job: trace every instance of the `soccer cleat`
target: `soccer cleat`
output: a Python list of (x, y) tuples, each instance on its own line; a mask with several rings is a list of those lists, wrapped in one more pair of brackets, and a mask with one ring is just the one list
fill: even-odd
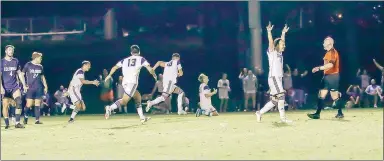
[(108, 119), (111, 114), (111, 110), (110, 106), (106, 106), (105, 109), (106, 113), (105, 111), (105, 119)]
[(255, 114), (257, 119), (257, 122), (261, 122), (261, 115), (259, 111), (258, 110)]
[(15, 125), (15, 128), (25, 128), (22, 124), (18, 123)]
[(10, 127), (11, 126), (7, 125), (6, 124), (5, 129), (9, 129)]
[(183, 110), (179, 112), (178, 111), (178, 115), (186, 115), (188, 113)]
[(307, 114), (308, 117), (312, 119), (320, 119), (320, 115), (315, 113), (316, 114)]
[(145, 117), (145, 119), (141, 119), (141, 123), (143, 124), (151, 119), (151, 117)]
[(145, 110), (147, 111), (145, 112), (149, 112), (149, 110), (150, 110), (152, 105), (150, 101), (147, 101), (147, 105)]
[(70, 123), (74, 123), (75, 120), (73, 118), (69, 118), (71, 119), (67, 122)]
[(64, 113), (67, 107), (66, 104), (63, 104), (62, 108), (61, 109), (61, 113)]
[(198, 108), (196, 111), (195, 116), (198, 117), (202, 114), (201, 111), (202, 110)]
[(24, 121), (23, 122), (25, 126), (28, 122), (28, 118), (25, 118), (24, 116)]
[(44, 124), (38, 120), (34, 123), (37, 124)]
[(336, 118), (340, 118), (338, 119), (343, 118), (344, 118), (344, 115), (342, 114), (338, 114), (334, 117)]

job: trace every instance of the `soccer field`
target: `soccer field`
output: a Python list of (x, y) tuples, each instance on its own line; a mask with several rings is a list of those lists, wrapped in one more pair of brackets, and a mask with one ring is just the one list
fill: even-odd
[[(103, 115), (79, 115), (74, 124), (67, 124), (67, 117), (42, 117), (43, 125), (30, 124), (24, 129), (5, 129), (2, 121), (1, 134), (1, 159), (46, 159), (50, 160), (59, 159), (251, 159), (255, 160), (262, 159), (341, 159), (345, 160), (352, 159), (370, 159), (383, 160), (383, 108), (379, 109), (360, 109), (345, 111), (345, 119), (339, 120), (334, 118), (336, 111), (324, 111), (321, 120), (309, 120), (306, 115), (309, 111), (296, 111), (287, 113), (288, 117), (295, 122), (289, 125), (277, 123), (279, 116), (278, 112), (271, 112), (263, 116), (262, 123), (257, 123), (253, 113), (226, 113), (216, 117), (208, 117), (202, 116), (197, 118), (192, 114), (186, 116), (168, 115), (151, 115), (152, 119), (144, 125), (141, 125), (137, 115), (114, 115), (109, 120), (105, 120)], [(29, 123), (33, 123), (35, 118), (31, 118)]]

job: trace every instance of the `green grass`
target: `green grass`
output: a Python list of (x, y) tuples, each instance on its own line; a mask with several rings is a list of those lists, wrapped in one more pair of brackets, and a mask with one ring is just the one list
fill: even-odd
[[(217, 117), (207, 117), (203, 116), (196, 118), (193, 114), (185, 116), (169, 115), (153, 115), (151, 121), (141, 126), (137, 115), (113, 115), (109, 120), (105, 120), (102, 115), (79, 115), (76, 122), (70, 125), (66, 124), (68, 117), (42, 117), (43, 125), (30, 124), (24, 129), (12, 129), (5, 130), (2, 124), (1, 131), (1, 159), (103, 159), (250, 159), (254, 160), (265, 159), (339, 159), (347, 160), (352, 159), (364, 160), (369, 159), (383, 160), (383, 109), (361, 109), (345, 111), (345, 118), (341, 120), (333, 118), (336, 111), (324, 111), (321, 120), (311, 120), (306, 117), (307, 111), (287, 112), (288, 117), (295, 122), (290, 125), (277, 123), (280, 114), (274, 112), (264, 115), (261, 123), (257, 123), (253, 113), (232, 113), (222, 114)], [(35, 122), (32, 117), (30, 123)]]

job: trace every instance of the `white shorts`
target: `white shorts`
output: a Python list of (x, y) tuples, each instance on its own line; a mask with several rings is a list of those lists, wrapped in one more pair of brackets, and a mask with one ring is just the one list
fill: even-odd
[(123, 86), (125, 94), (126, 94), (130, 97), (133, 97), (134, 93), (136, 92), (137, 88), (138, 85), (135, 83), (123, 83)]
[(163, 81), (163, 93), (172, 94), (173, 92), (177, 87), (175, 84), (176, 84), (175, 82), (171, 81)]
[(223, 90), (219, 89), (218, 92), (219, 99), (229, 99), (229, 97), (228, 90)]
[(268, 83), (270, 90), (270, 95), (276, 95), (282, 93), (286, 92), (285, 91), (283, 88), (282, 83), (282, 77), (275, 77), (273, 76), (268, 78)]
[(255, 94), (256, 92), (256, 90), (246, 90), (245, 93), (248, 94)]
[(74, 104), (78, 102), (78, 101), (82, 101), (82, 97), (80, 92), (80, 88), (76, 87), (69, 87), (68, 92), (70, 98), (72, 103)]

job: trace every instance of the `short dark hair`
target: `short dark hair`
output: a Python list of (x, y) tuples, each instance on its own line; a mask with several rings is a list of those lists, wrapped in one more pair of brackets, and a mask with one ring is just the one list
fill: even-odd
[(179, 53), (174, 53), (173, 52), (172, 57), (179, 57), (180, 59), (180, 57)]
[(82, 63), (82, 65), (90, 64), (90, 61), (86, 60), (85, 59)]

